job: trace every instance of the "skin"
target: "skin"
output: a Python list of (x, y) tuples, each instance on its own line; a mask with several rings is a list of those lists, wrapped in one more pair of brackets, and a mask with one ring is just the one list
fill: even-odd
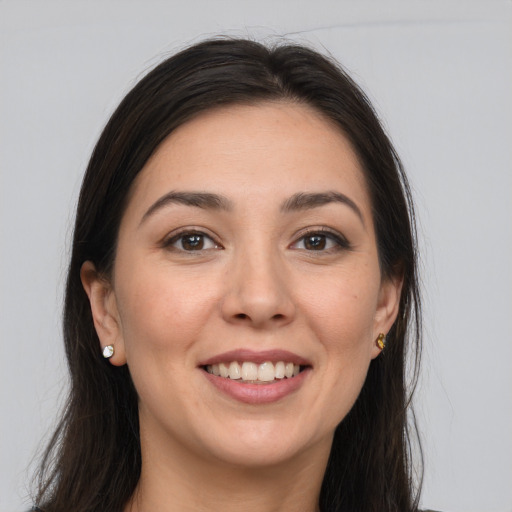
[[(370, 202), (363, 173), (353, 149), (338, 128), (309, 107), (285, 102), (227, 107), (210, 111), (181, 126), (163, 142), (135, 180), (121, 224), (113, 275), (109, 280), (99, 275), (90, 261), (82, 266), (82, 281), (89, 298), (101, 345), (115, 344), (112, 365), (128, 365), (138, 393), (143, 464), (139, 487), (125, 511), (204, 511), (209, 510), (282, 511), (315, 511), (335, 428), (353, 405), (363, 385), (371, 360), (379, 355), (377, 335), (388, 332), (397, 314), (401, 282), (381, 279)], [(207, 380), (199, 362), (232, 349), (286, 349), (308, 360), (310, 368), (298, 390), (273, 403), (247, 405), (221, 392)], [(222, 195), (231, 203), (228, 210), (169, 203), (146, 213), (164, 195), (170, 192), (206, 192)], [(344, 194), (357, 208), (335, 201), (313, 207), (283, 211), (283, 203), (298, 193), (326, 193)], [(202, 250), (184, 250), (182, 231), (205, 234)]]

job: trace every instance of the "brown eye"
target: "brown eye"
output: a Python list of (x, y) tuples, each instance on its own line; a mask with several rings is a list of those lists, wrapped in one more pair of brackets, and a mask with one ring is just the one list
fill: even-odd
[(324, 235), (318, 234), (315, 234), (304, 237), (304, 248), (308, 250), (322, 250), (326, 248), (327, 242), (327, 237)]
[(205, 250), (219, 248), (218, 244), (216, 244), (212, 238), (203, 233), (197, 232), (186, 232), (175, 236), (168, 241), (165, 245), (167, 247), (175, 250), (189, 252), (197, 252)]
[(320, 231), (313, 231), (304, 235), (291, 245), (291, 249), (298, 249), (310, 252), (321, 252), (330, 253), (337, 250), (350, 249), (351, 245), (350, 244), (343, 235), (329, 231), (322, 230)]
[(192, 234), (190, 235), (186, 235), (181, 238), (181, 244), (183, 249), (190, 251), (196, 250), (200, 250), (204, 248), (204, 235)]

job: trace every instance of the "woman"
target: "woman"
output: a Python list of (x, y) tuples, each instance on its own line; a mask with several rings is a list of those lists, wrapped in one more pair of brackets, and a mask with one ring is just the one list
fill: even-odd
[(247, 40), (216, 40), (200, 43), (163, 62), (137, 84), (111, 117), (92, 155), (81, 189), (66, 291), (64, 329), (71, 380), (69, 403), (42, 463), (37, 504), (44, 512), (234, 510), (257, 511), (412, 511), (417, 509), (407, 418), (410, 395), (405, 382), (405, 356), (410, 343), (417, 372), (420, 324), (413, 214), (408, 185), (397, 156), (364, 94), (335, 63), (301, 46), (266, 47)]

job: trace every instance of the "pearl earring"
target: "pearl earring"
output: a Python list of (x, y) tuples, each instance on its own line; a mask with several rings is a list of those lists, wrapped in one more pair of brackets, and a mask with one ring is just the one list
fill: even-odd
[(108, 345), (103, 348), (102, 354), (105, 359), (110, 359), (114, 354), (114, 345)]

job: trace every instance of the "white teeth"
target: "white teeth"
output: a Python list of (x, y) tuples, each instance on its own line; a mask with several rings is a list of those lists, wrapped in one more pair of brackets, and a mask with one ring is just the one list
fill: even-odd
[(273, 381), (275, 378), (275, 371), (273, 363), (269, 362), (265, 362), (259, 366), (257, 374), (258, 378), (258, 380), (265, 382)]
[(225, 378), (229, 377), (229, 367), (225, 364), (220, 362), (219, 367), (220, 376)]
[(253, 381), (258, 379), (258, 367), (255, 363), (249, 362), (244, 362), (242, 365), (241, 372), (241, 376), (243, 380)]
[(275, 378), (280, 379), (284, 378), (285, 376), (285, 366), (284, 362), (280, 361), (281, 362), (277, 362), (275, 366)]
[(214, 375), (235, 380), (242, 380), (248, 382), (271, 382), (277, 379), (290, 378), (297, 376), (300, 372), (300, 366), (291, 362), (286, 362), (281, 361), (274, 363), (268, 361), (258, 365), (252, 362), (246, 361), (241, 364), (236, 361), (228, 363), (220, 363), (206, 366), (207, 372)]
[(235, 380), (237, 380), (241, 378), (241, 370), (240, 365), (236, 362), (231, 362), (229, 366), (229, 378)]

